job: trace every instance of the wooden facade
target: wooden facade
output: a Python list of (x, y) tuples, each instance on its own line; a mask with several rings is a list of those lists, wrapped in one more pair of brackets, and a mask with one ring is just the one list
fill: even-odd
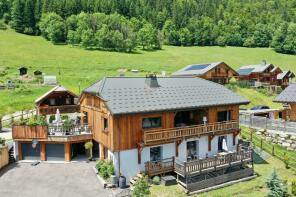
[[(85, 121), (89, 124), (92, 125), (94, 140), (101, 144), (106, 148), (112, 151), (118, 151), (139, 148), (139, 144), (143, 144), (149, 133), (157, 132), (164, 133), (175, 129), (175, 118), (177, 111), (168, 111), (153, 113), (130, 114), (113, 116), (110, 112), (101, 98), (88, 94), (84, 93), (81, 98), (80, 103), (81, 112), (85, 114), (85, 118), (81, 121)], [(217, 116), (218, 112), (229, 111), (231, 115), (229, 123), (220, 123), (222, 126), (231, 123), (237, 125), (231, 129), (227, 128), (223, 129), (223, 132), (236, 134), (239, 129), (237, 123), (239, 119), (239, 105), (232, 105), (230, 106), (211, 107), (202, 109), (192, 109), (193, 119), (200, 119), (204, 118), (197, 116), (201, 113), (203, 113), (207, 120), (207, 125), (219, 125)], [(161, 117), (161, 127), (159, 128), (143, 129), (143, 118)], [(186, 136), (180, 136), (180, 137), (169, 140), (165, 139), (158, 141), (157, 144), (161, 144), (179, 140)], [(104, 119), (107, 119), (108, 125), (108, 129), (104, 128)], [(187, 137), (195, 137), (200, 135), (200, 133), (195, 134), (191, 133)], [(197, 128), (203, 126), (201, 122), (200, 125), (193, 125)], [(216, 132), (211, 132), (212, 136)], [(217, 129), (220, 127), (212, 127)], [(143, 145), (150, 145), (148, 143)], [(207, 136), (210, 133), (206, 133)]]
[(15, 125), (14, 125), (12, 129), (12, 136), (14, 140), (23, 139), (28, 139), (32, 140), (33, 139), (47, 139), (48, 135), (48, 127), (46, 126), (27, 126), (19, 125), (21, 126)]
[(226, 64), (227, 63), (222, 62), (213, 69), (203, 74), (198, 76), (199, 77), (212, 81), (218, 83), (222, 84), (226, 84), (229, 83), (230, 79), (233, 77), (238, 76), (238, 74), (230, 67)]

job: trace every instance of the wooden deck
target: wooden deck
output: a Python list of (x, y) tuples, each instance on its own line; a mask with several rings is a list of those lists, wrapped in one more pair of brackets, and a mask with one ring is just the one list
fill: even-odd
[(160, 129), (145, 131), (143, 135), (143, 139), (144, 145), (151, 145), (160, 143), (164, 143), (173, 142), (179, 139), (182, 139), (192, 137), (198, 137), (202, 135), (210, 134), (211, 133), (213, 134), (221, 132), (239, 130), (239, 122), (237, 121), (231, 121), (227, 122), (223, 122), (211, 124), (190, 126), (186, 127), (176, 128), (164, 129)]
[(185, 178), (189, 176), (193, 176), (211, 172), (227, 168), (233, 166), (243, 165), (252, 161), (252, 150), (250, 149), (246, 151), (242, 150), (237, 153), (230, 153), (226, 155), (222, 156), (217, 156), (209, 158), (194, 160), (195, 161), (183, 162), (177, 161), (174, 157), (155, 162), (145, 162), (145, 173), (149, 176), (160, 175), (169, 172), (174, 172), (179, 175)]
[(43, 115), (52, 114), (56, 114), (58, 108), (61, 114), (62, 113), (72, 113), (79, 112), (79, 105), (63, 105), (59, 106), (42, 106), (38, 107), (38, 113)]

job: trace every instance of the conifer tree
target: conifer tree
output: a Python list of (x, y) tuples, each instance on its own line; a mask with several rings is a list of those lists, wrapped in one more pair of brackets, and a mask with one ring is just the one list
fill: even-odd
[(12, 22), (13, 20), (12, 26), (17, 32), (21, 32), (21, 34), (24, 30), (24, 22), (23, 18), (24, 12), (24, 6), (22, 1), (20, 0), (14, 0), (12, 8)]

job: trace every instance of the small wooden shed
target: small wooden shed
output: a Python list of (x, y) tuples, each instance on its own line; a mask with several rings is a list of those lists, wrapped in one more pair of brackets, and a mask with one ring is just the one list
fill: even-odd
[(20, 69), (19, 67), (19, 75), (22, 76), (27, 74), (27, 70), (29, 70), (25, 67), (21, 67)]

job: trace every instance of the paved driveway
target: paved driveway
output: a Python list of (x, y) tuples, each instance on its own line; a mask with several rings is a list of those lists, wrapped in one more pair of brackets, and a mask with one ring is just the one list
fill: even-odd
[(104, 190), (97, 179), (93, 170), (90, 164), (83, 162), (76, 162), (78, 163), (55, 164), (42, 163), (36, 166), (31, 166), (30, 163), (19, 163), (7, 167), (0, 172), (0, 197), (68, 197), (82, 197), (98, 196), (96, 197), (112, 196), (109, 190)]

